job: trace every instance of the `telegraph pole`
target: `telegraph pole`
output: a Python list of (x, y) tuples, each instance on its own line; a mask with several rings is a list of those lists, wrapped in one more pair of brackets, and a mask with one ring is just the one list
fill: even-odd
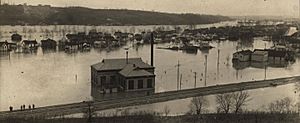
[(180, 76), (180, 89), (181, 91), (182, 81), (182, 73)]
[(92, 105), (89, 101), (88, 103), (88, 123), (91, 123), (92, 121), (92, 114), (91, 107)]
[(151, 66), (154, 66), (154, 36), (152, 31), (151, 33), (151, 40), (150, 38), (151, 42)]
[(266, 80), (267, 74), (267, 65), (264, 66), (265, 72), (264, 80)]
[(204, 85), (206, 86), (207, 85), (206, 81), (207, 73), (207, 55), (205, 55), (205, 74), (204, 78), (205, 76)]
[(196, 88), (197, 78), (197, 72), (194, 72), (195, 83), (194, 84), (194, 88)]
[(217, 56), (217, 79), (219, 76), (219, 71), (220, 57), (220, 49), (218, 49)]
[(178, 64), (176, 65), (177, 69), (177, 90), (179, 90), (179, 68), (180, 66), (179, 61), (178, 59)]

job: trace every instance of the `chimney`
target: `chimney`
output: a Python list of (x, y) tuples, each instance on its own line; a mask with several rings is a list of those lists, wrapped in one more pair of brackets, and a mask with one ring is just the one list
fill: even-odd
[(154, 36), (152, 31), (151, 34), (151, 38), (150, 36), (151, 40), (150, 43), (151, 41), (151, 66), (154, 66), (153, 61), (154, 49), (153, 50), (154, 46), (153, 47), (154, 43)]

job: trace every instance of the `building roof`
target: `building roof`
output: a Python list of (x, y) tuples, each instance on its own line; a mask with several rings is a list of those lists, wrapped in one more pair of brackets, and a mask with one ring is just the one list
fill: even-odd
[[(102, 62), (100, 62), (91, 66), (93, 68), (97, 70), (98, 71), (103, 71), (116, 70), (120, 70), (124, 68), (127, 64), (126, 59), (124, 58), (120, 58), (122, 59), (103, 59)], [(150, 68), (154, 68), (154, 67), (144, 62), (143, 62), (141, 58), (128, 58), (128, 64), (135, 64), (137, 67), (145, 69)]]
[(142, 69), (141, 69), (134, 64), (128, 64), (118, 73), (125, 77), (139, 77), (150, 76), (154, 76), (154, 74)]
[(251, 55), (252, 53), (252, 51), (250, 50), (241, 50), (243, 51), (235, 52), (243, 55)]
[(9, 44), (8, 43), (7, 41), (3, 41), (5, 42), (0, 42), (0, 46), (5, 45)]
[(287, 53), (286, 51), (279, 51), (273, 50), (269, 50), (268, 53), (269, 57), (285, 57)]
[(261, 55), (268, 54), (268, 50), (266, 49), (255, 49), (252, 54), (253, 56), (253, 54), (257, 55)]
[(291, 36), (298, 32), (297, 27), (290, 27), (289, 29), (285, 34), (285, 36)]
[(35, 40), (23, 40), (23, 43), (26, 44), (37, 44), (37, 41)]

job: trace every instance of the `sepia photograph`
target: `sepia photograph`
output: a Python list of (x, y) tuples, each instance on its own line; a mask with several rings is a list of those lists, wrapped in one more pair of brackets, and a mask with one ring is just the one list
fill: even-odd
[(300, 123), (300, 0), (0, 0), (0, 123)]

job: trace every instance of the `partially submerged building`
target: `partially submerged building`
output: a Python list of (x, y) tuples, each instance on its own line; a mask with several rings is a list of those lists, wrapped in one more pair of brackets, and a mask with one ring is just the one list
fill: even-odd
[(141, 58), (122, 58), (120, 59), (104, 59), (100, 62), (91, 66), (91, 73), (92, 95), (93, 97), (99, 100), (106, 98), (120, 98), (134, 96), (139, 96), (148, 95), (154, 93), (155, 81), (154, 67), (144, 62), (143, 62)]
[(238, 52), (237, 52), (233, 54), (233, 60), (237, 60), (242, 62), (246, 62), (251, 60), (251, 56), (252, 52), (251, 50), (243, 50)]
[(16, 34), (12, 34), (11, 39), (13, 42), (18, 42), (22, 41), (22, 36), (20, 34), (14, 33)]
[(255, 49), (251, 55), (251, 61), (256, 62), (264, 62), (268, 61), (268, 51), (266, 50)]
[(9, 51), (9, 45), (7, 41), (3, 42), (0, 42), (0, 52), (4, 52)]
[(23, 40), (21, 44), (21, 46), (25, 49), (37, 49), (38, 45), (37, 41), (35, 40)]

